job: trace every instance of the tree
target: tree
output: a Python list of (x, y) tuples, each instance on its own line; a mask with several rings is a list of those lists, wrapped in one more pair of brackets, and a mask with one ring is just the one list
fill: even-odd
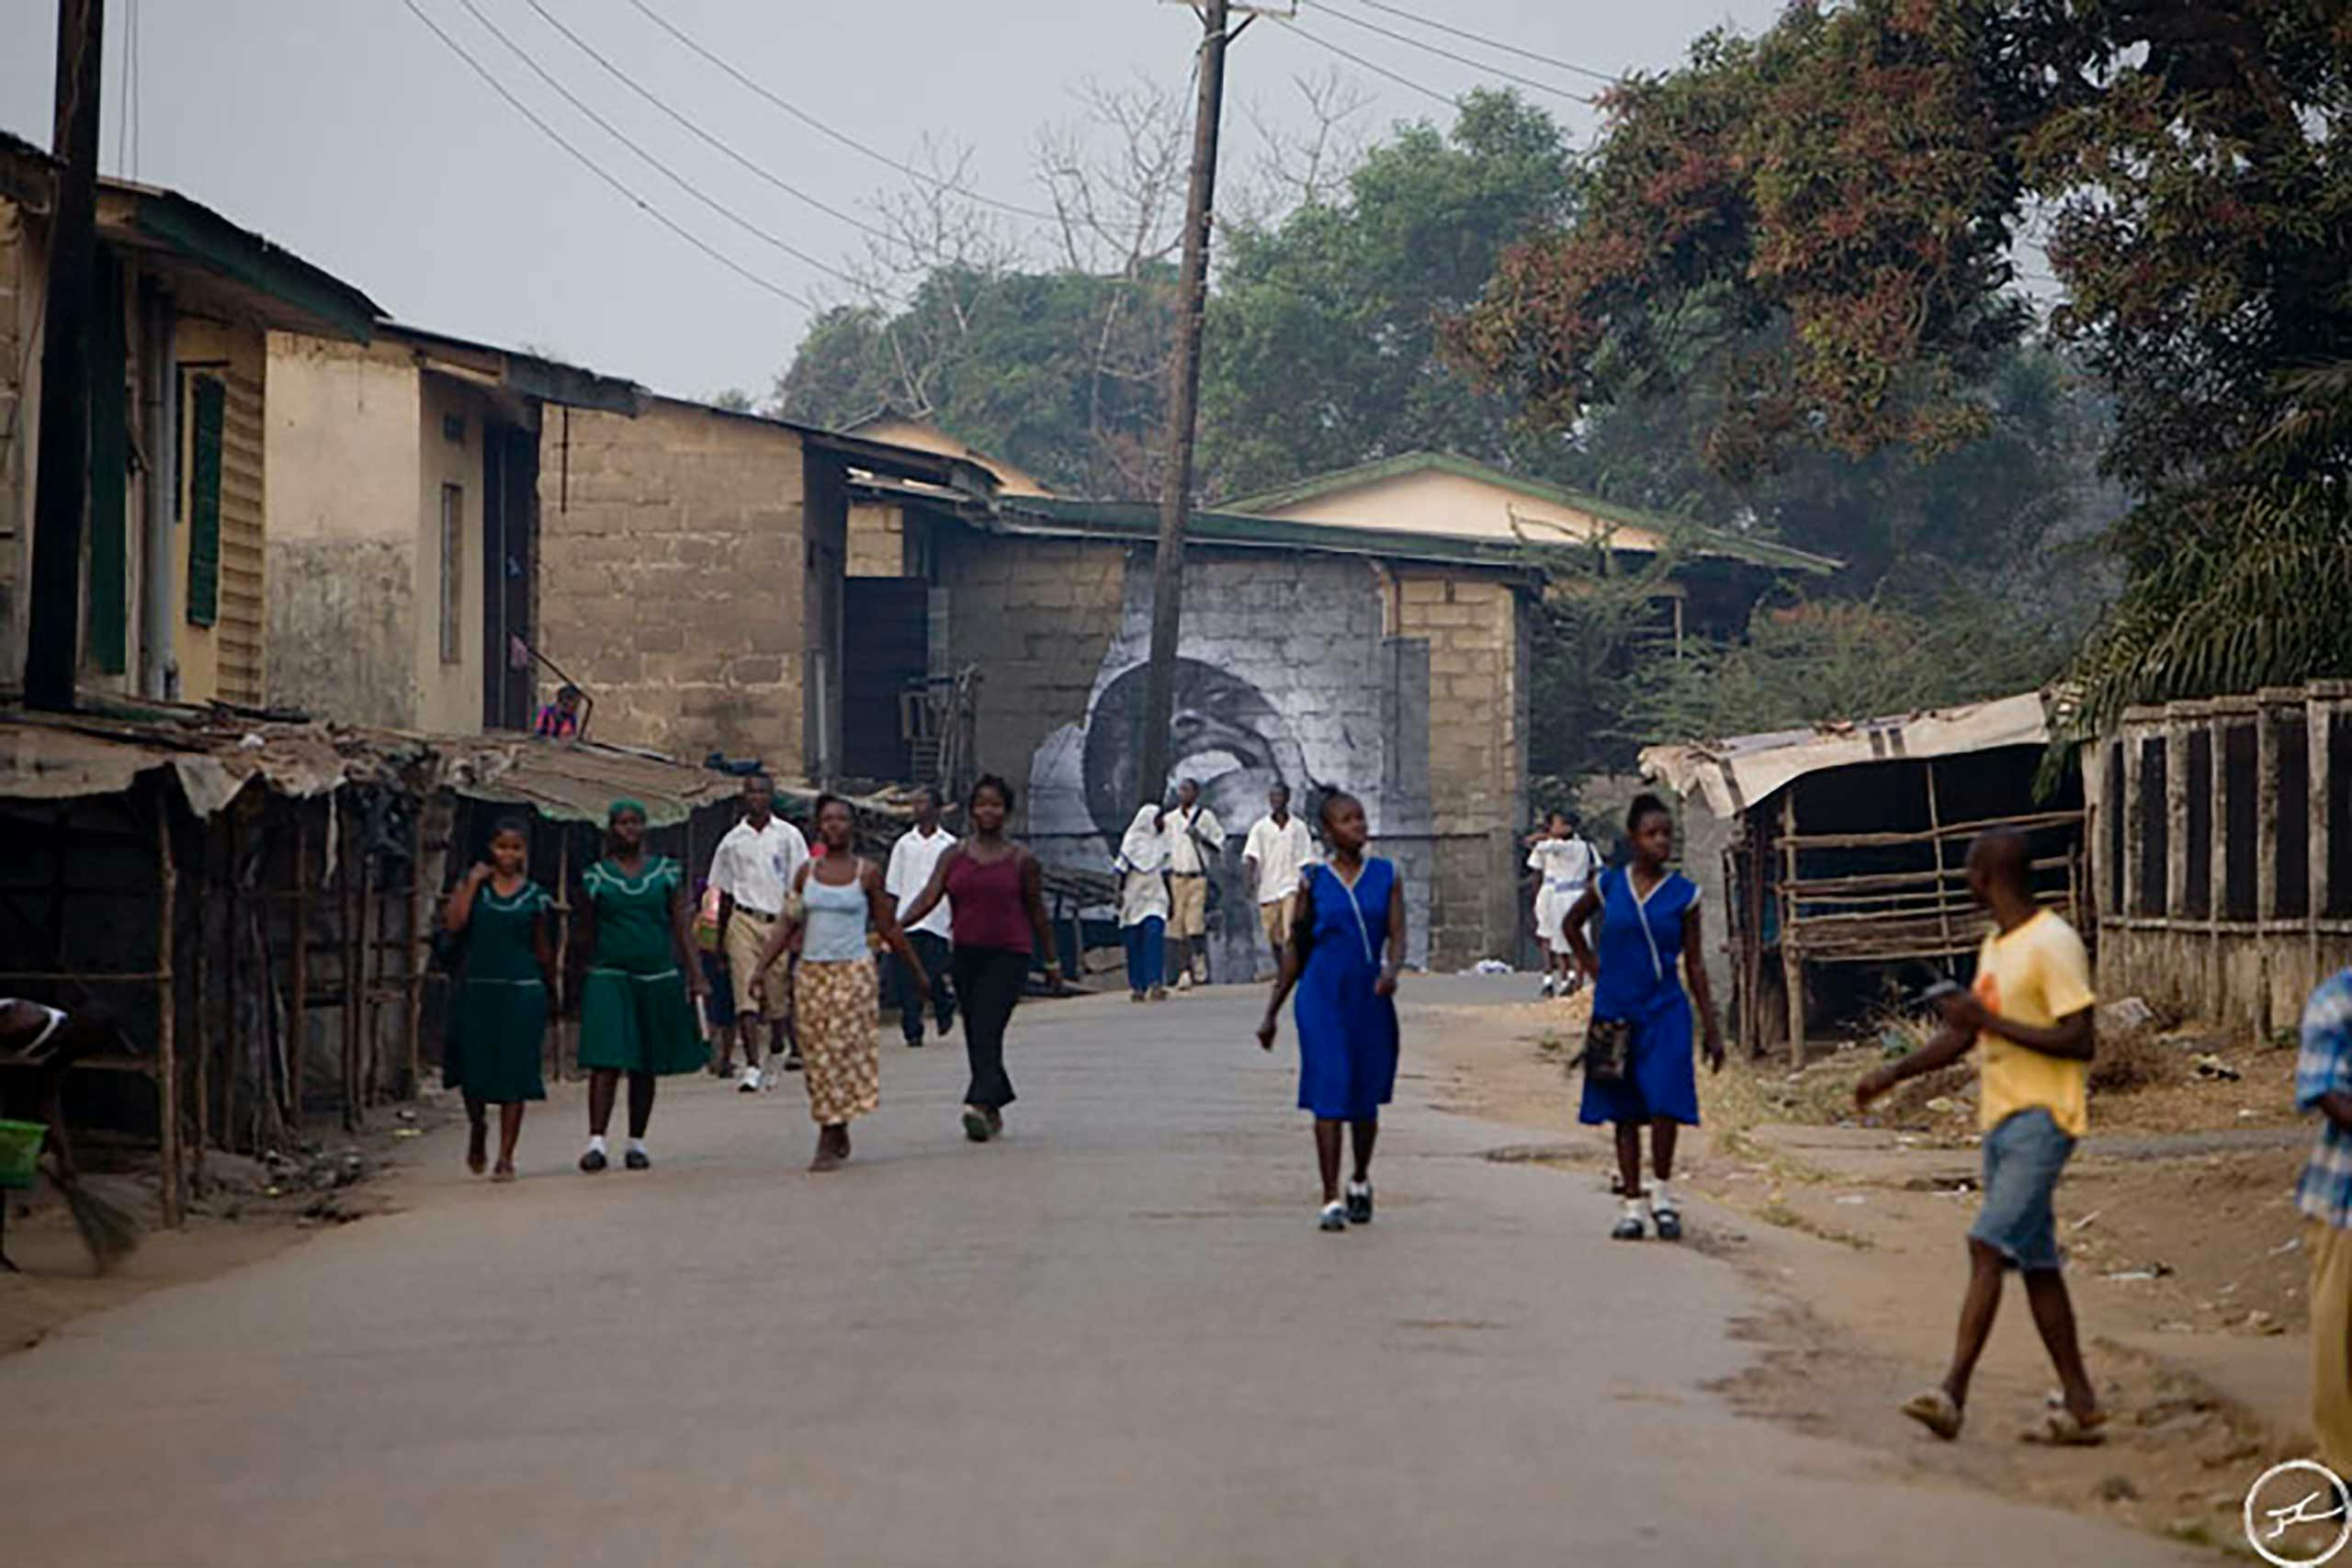
[[(1621, 87), (1573, 221), (1508, 254), (1486, 295), (1452, 330), (1454, 353), (1555, 429), (1657, 389), (1704, 397), (1702, 459), (1709, 473), (1737, 484), (1822, 447), (1861, 459), (1905, 449), (1939, 457), (1994, 426), (1998, 360), (2025, 329), (2015, 249), (2046, 216), (2048, 255), (2069, 296), (2051, 323), (2061, 343), (2099, 379), (2116, 414), (2106, 462), (2134, 508), (2110, 541), (2125, 572), (2124, 597), (2084, 668), (2113, 702), (2317, 671), (2341, 644), (2331, 597), (2296, 591), (2283, 566), (2324, 553), (2347, 476), (2345, 446), (2260, 439), (2296, 413), (2293, 369), (2352, 355), (2352, 297), (2342, 288), (2341, 257), (2352, 248), (2352, 164), (2341, 156), (2352, 111), (2352, 13), (2330, 0), (2256, 0), (2225, 8), (2177, 0), (1857, 0), (1798, 7), (1755, 41), (1710, 37), (1682, 70)], [(2223, 547), (2234, 528), (2264, 558), (2249, 562)], [(2177, 640), (2199, 626), (2206, 646), (2193, 655)], [(2132, 648), (2172, 649), (2154, 663)]]
[(1532, 443), (1514, 438), (1510, 403), (1482, 392), (1435, 353), (1440, 321), (1476, 300), (1506, 245), (1568, 216), (1574, 178), (1558, 127), (1547, 115), (1506, 92), (1469, 94), (1452, 129), (1408, 124), (1366, 153), (1336, 186), (1314, 158), (1293, 165), (1305, 200), (1278, 220), (1230, 228), (1205, 333), (1201, 448), (1210, 492), (1237, 494), (1413, 448), (1438, 448), (1516, 466), (1545, 466)]

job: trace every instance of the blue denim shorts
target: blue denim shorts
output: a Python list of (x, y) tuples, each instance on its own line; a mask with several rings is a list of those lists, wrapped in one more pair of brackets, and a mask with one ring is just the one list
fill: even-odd
[(2036, 1108), (2013, 1113), (1983, 1138), (1983, 1204), (1969, 1236), (1998, 1250), (2012, 1267), (2030, 1271), (2059, 1269), (2062, 1259), (2056, 1238), (2052, 1195), (2076, 1141), (2059, 1127), (2049, 1111)]

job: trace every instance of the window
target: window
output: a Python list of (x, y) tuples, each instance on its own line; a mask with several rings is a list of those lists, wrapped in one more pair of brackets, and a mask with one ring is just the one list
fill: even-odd
[(2233, 921), (2256, 919), (2258, 820), (2256, 787), (2258, 749), (2256, 729), (2250, 722), (2227, 726), (2223, 731), (2222, 761), (2224, 844), (2222, 918)]
[(199, 375), (194, 378), (189, 479), (189, 527), (186, 618), (190, 624), (208, 626), (217, 624), (219, 607), (222, 466), (226, 395), (225, 382), (216, 376)]
[(2183, 911), (2186, 916), (2202, 919), (2211, 915), (2212, 889), (2213, 756), (2211, 730), (2201, 727), (2188, 733), (2186, 791), (2186, 862)]
[(2301, 711), (2287, 710), (2276, 712), (2273, 719), (2278, 773), (2275, 796), (2275, 908), (2268, 913), (2277, 918), (2300, 919), (2310, 913), (2311, 877), (2310, 768), (2310, 740), (2308, 721)]
[(462, 485), (444, 484), (441, 494), (439, 627), (441, 661), (455, 664), (462, 660), (462, 564), (464, 543)]

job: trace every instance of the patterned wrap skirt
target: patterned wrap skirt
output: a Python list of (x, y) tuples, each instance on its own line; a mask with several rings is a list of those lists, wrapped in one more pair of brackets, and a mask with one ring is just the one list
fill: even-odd
[(804, 1060), (804, 1077), (812, 1120), (820, 1126), (844, 1123), (878, 1109), (879, 1040), (879, 995), (876, 965), (871, 957), (842, 962), (801, 961), (797, 969), (795, 994), (798, 1034)]

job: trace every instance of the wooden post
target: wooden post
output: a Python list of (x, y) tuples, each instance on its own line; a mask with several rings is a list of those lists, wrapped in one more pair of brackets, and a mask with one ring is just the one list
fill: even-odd
[(1949, 963), (1953, 950), (1954, 936), (1947, 900), (1944, 842), (1939, 804), (1934, 760), (1924, 760), (1927, 799), (1935, 870), (1933, 886), (1940, 936)]
[(428, 904), (424, 867), (424, 815), (429, 803), (419, 800), (413, 819), (411, 840), (411, 886), (409, 938), (407, 953), (403, 1097), (414, 1098), (422, 1082), (421, 1046), (422, 1007), (429, 947), (427, 936)]
[(363, 843), (359, 857), (359, 893), (360, 904), (357, 971), (354, 998), (360, 1026), (363, 1064), (359, 1080), (362, 1110), (372, 1109), (380, 1098), (381, 1059), (380, 1019), (377, 999), (382, 975), (382, 889), (376, 885), (373, 853), (366, 844), (366, 829), (360, 830)]
[(288, 1043), (286, 1082), (280, 1087), (285, 1096), (284, 1111), (290, 1136), (299, 1144), (302, 1121), (307, 1050), (308, 964), (310, 942), (311, 890), (307, 802), (296, 802), (295, 880), (292, 910), (291, 998), (288, 1011)]
[[(194, 1026), (194, 1145), (191, 1168), (191, 1191), (202, 1195), (206, 1146), (210, 1132), (209, 1095), (210, 1089), (209, 1057), (213, 1039), (206, 1020), (209, 975), (208, 918), (209, 886), (209, 844), (207, 833), (197, 863), (195, 943), (192, 963), (192, 1019)], [(233, 813), (228, 819), (230, 879), (229, 909), (233, 932), (235, 869), (237, 836)], [(233, 1008), (233, 967), (224, 976), (224, 1008)], [(224, 1039), (234, 1038), (233, 1017), (222, 1033)]]
[(358, 890), (358, 869), (354, 861), (364, 860), (364, 850), (356, 857), (345, 845), (340, 860), (338, 898), (342, 915), (338, 935), (340, 951), (341, 1002), (341, 1089), (343, 1124), (346, 1130), (356, 1130), (361, 1123), (359, 1000), (361, 986), (360, 933), (364, 903)]
[(1800, 1069), (1804, 1064), (1806, 1045), (1806, 999), (1801, 945), (1797, 929), (1798, 905), (1793, 889), (1799, 878), (1796, 837), (1795, 786), (1793, 781), (1783, 792), (1781, 813), (1783, 878), (1781, 942), (1789, 1018), (1791, 1064)]
[(1153, 595), (1138, 779), (1150, 800), (1160, 799), (1169, 767), (1180, 629), (1184, 545), (1193, 501), (1193, 466), (1203, 333), (1228, 29), (1229, 0), (1202, 0), (1203, 41), (1198, 53), (1194, 136), (1179, 283), (1176, 351), (1170, 358), (1169, 411), (1166, 426), (1169, 444), (1153, 567)]
[(176, 873), (171, 834), (171, 807), (167, 791), (160, 786), (155, 790), (158, 872), (156, 993), (157, 1004), (155, 1080), (158, 1088), (161, 1167), (160, 1199), (162, 1220), (165, 1228), (177, 1228), (182, 1222), (181, 1142), (178, 1066), (175, 1037), (175, 954)]

